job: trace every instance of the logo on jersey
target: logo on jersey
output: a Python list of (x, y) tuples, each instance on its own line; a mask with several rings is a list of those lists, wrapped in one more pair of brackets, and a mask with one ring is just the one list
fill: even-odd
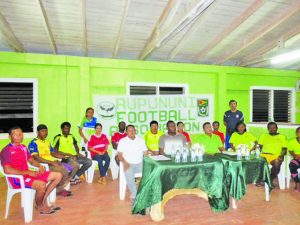
[(114, 117), (116, 113), (116, 109), (115, 105), (111, 102), (107, 101), (103, 101), (103, 102), (98, 103), (97, 107), (97, 111), (98, 115), (104, 119), (110, 119)]
[(197, 99), (197, 100), (198, 116), (203, 117), (205, 117), (209, 115), (209, 103), (208, 99)]

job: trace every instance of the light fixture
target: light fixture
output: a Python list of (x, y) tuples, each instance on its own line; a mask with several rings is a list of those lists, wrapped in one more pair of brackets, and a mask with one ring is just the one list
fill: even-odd
[(279, 55), (275, 57), (271, 58), (271, 63), (273, 64), (277, 64), (293, 61), (299, 59), (300, 59), (300, 50), (297, 50), (293, 51)]

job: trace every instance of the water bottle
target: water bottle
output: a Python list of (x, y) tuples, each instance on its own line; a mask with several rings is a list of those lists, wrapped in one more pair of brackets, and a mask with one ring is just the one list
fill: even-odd
[(257, 145), (255, 151), (256, 158), (259, 158), (260, 156), (260, 148), (258, 144)]
[(245, 152), (245, 158), (246, 160), (250, 160), (250, 152), (248, 147), (247, 145)]
[(175, 163), (180, 163), (181, 159), (181, 155), (178, 149), (175, 156)]
[(182, 162), (185, 163), (188, 161), (187, 158), (188, 156), (187, 149), (184, 149), (183, 151), (182, 158)]
[(202, 162), (203, 160), (203, 150), (201, 147), (198, 151), (198, 162)]
[(171, 148), (171, 158), (174, 158), (176, 153), (176, 151), (174, 145), (172, 145)]
[(240, 147), (239, 146), (236, 150), (237, 160), (241, 160), (242, 158), (242, 152)]
[(191, 162), (196, 162), (196, 153), (194, 148), (192, 148), (191, 151)]

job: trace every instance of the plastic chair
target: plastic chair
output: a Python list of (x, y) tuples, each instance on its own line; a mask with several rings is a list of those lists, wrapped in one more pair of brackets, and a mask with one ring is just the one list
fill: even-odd
[[(123, 163), (121, 162), (120, 163), (119, 181), (119, 194), (120, 200), (124, 200), (125, 199), (126, 189), (127, 184), (125, 176), (124, 171)], [(135, 178), (137, 178), (142, 177), (142, 173), (135, 173)]]
[[(98, 162), (94, 160), (92, 160), (92, 165), (88, 168), (89, 169), (85, 171), (86, 182), (88, 183), (92, 183), (93, 181), (95, 169), (98, 164)], [(86, 152), (87, 154), (87, 158), (91, 159), (91, 156), (90, 151), (87, 150)]]
[[(5, 176), (7, 184), (8, 189), (7, 192), (6, 206), (5, 213), (5, 219), (7, 219), (8, 218), (10, 203), (13, 196), (18, 193), (21, 193), (21, 206), (23, 207), (24, 211), (24, 217), (25, 223), (28, 223), (32, 221), (33, 213), (33, 202), (35, 194), (36, 191), (30, 188), (26, 188), (24, 182), (23, 176), (19, 175), (7, 174), (6, 175), (0, 161), (0, 172)], [(8, 179), (9, 178), (18, 178), (20, 182), (21, 186), (21, 188), (17, 189), (13, 188)]]
[[(281, 164), (280, 171), (277, 177), (278, 177), (279, 188), (282, 190), (285, 189), (285, 185), (286, 171), (286, 167), (284, 162)], [(271, 170), (272, 166), (273, 165), (268, 164), (270, 165), (268, 165), (270, 170)]]
[[(47, 202), (49, 206), (52, 205), (50, 204), (56, 201), (56, 188), (54, 188), (52, 192), (49, 195), (47, 199)], [(45, 169), (45, 171), (50, 171), (49, 165), (45, 163), (40, 163)], [(38, 168), (28, 163), (29, 168), (34, 169), (32, 170), (37, 170)]]
[(119, 172), (119, 167), (116, 162), (115, 159), (115, 158), (117, 154), (117, 150), (112, 149), (111, 154), (111, 159), (110, 168), (112, 176), (112, 179), (115, 180), (118, 178)]

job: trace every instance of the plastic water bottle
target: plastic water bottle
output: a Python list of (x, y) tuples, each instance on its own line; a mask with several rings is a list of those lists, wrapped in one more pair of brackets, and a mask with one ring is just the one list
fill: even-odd
[(171, 148), (171, 158), (174, 158), (176, 153), (176, 151), (174, 145), (172, 145)]
[(256, 146), (255, 152), (256, 158), (259, 158), (260, 156), (260, 148), (258, 144)]
[(250, 160), (250, 152), (248, 147), (247, 145), (245, 152), (245, 158), (246, 160)]
[(198, 162), (202, 162), (203, 160), (203, 150), (201, 147), (198, 151)]
[(175, 163), (180, 163), (181, 159), (181, 155), (178, 149), (175, 156)]
[(241, 160), (242, 158), (242, 152), (240, 147), (239, 146), (236, 150), (237, 160)]
[(182, 158), (182, 162), (185, 163), (188, 161), (187, 158), (188, 156), (187, 149), (184, 149), (183, 151)]
[(191, 151), (191, 162), (196, 162), (196, 153), (194, 148), (192, 148)]

